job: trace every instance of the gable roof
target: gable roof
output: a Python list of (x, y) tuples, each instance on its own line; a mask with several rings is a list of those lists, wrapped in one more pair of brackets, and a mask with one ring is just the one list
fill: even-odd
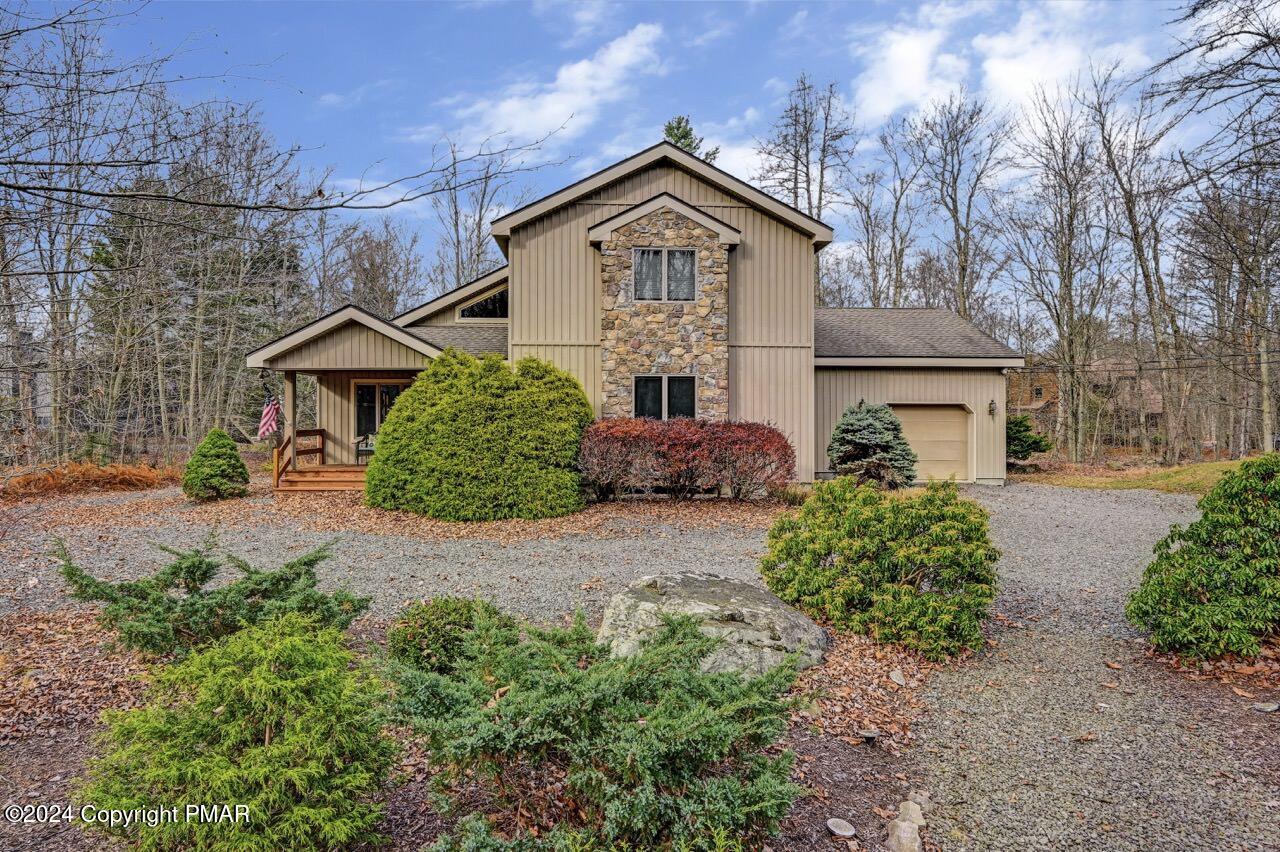
[(729, 245), (738, 245), (741, 240), (741, 231), (689, 204), (672, 193), (663, 192), (645, 201), (639, 203), (595, 225), (588, 230), (588, 239), (592, 244), (612, 239), (615, 231), (651, 213), (664, 208), (673, 210), (707, 229), (716, 233), (720, 242)]
[(437, 357), (442, 350), (357, 306), (348, 304), (268, 343), (248, 353), (246, 357), (247, 366), (251, 368), (267, 368), (267, 362), (350, 323), (363, 325), (427, 357)]
[(820, 367), (822, 360), (880, 363), (885, 366), (887, 360), (963, 359), (995, 367), (1022, 366), (1023, 360), (1019, 353), (982, 332), (976, 326), (949, 310), (916, 308), (894, 309), (857, 308), (851, 309), (819, 309), (814, 311), (814, 356)]
[(481, 293), (485, 290), (505, 282), (508, 277), (508, 266), (504, 264), (472, 281), (459, 286), (393, 318), (391, 322), (398, 326), (406, 326), (430, 315), (446, 309)]
[(831, 227), (791, 206), (782, 202), (759, 189), (668, 142), (663, 141), (557, 191), (494, 220), (491, 232), (504, 251), (512, 230), (517, 227), (578, 199), (622, 178), (662, 161), (668, 161), (722, 190), (738, 197), (813, 238), (816, 249), (831, 242), (834, 236)]

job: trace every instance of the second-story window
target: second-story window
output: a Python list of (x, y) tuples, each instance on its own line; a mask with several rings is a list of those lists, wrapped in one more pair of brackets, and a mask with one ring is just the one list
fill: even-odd
[(696, 283), (696, 252), (692, 249), (642, 248), (635, 250), (633, 267), (634, 271), (634, 298), (638, 301), (691, 301), (695, 299)]
[(508, 315), (508, 289), (505, 287), (491, 295), (461, 308), (458, 314), (461, 319), (506, 319)]

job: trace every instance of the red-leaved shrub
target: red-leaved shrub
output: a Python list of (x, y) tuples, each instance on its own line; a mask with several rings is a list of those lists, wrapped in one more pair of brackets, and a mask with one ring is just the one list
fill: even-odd
[(654, 421), (657, 427), (656, 437), (658, 486), (674, 499), (686, 499), (715, 484), (712, 479), (707, 450), (706, 433), (713, 424), (703, 421), (687, 418), (678, 418), (666, 421)]
[(710, 478), (728, 491), (733, 499), (749, 499), (762, 496), (772, 489), (784, 486), (795, 478), (795, 452), (787, 438), (776, 428), (766, 424), (751, 422), (709, 423), (704, 433), (701, 451)]
[(653, 487), (657, 479), (657, 460), (656, 441), (659, 421), (634, 418), (615, 418), (596, 421), (590, 424), (584, 432), (580, 449), (579, 464), (581, 474), (593, 491), (597, 500), (608, 501), (626, 491), (641, 490)]
[(754, 499), (793, 480), (795, 475), (795, 451), (785, 436), (775, 428), (762, 423), (705, 421), (680, 418), (667, 421), (630, 418), (616, 418), (594, 422), (584, 434), (580, 455), (581, 473), (599, 500), (609, 500), (624, 492), (660, 490), (677, 499), (685, 499), (706, 490), (727, 491), (735, 499)]

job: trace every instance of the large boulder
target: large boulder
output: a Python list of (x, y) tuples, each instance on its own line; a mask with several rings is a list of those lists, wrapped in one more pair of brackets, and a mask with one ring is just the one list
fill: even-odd
[(643, 577), (612, 598), (606, 609), (599, 635), (600, 641), (610, 643), (613, 655), (626, 656), (636, 653), (641, 643), (661, 626), (663, 616), (685, 615), (693, 618), (707, 635), (723, 638), (723, 644), (703, 663), (707, 672), (737, 671), (758, 675), (781, 663), (789, 653), (797, 653), (802, 669), (819, 664), (828, 642), (825, 632), (815, 622), (762, 587), (731, 578), (704, 572), (684, 572)]

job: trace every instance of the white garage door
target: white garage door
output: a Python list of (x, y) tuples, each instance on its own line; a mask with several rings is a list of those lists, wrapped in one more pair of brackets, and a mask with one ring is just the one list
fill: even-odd
[(906, 439), (918, 456), (917, 473), (921, 480), (937, 479), (944, 480), (953, 476), (958, 481), (970, 480), (968, 465), (969, 453), (969, 414), (963, 407), (951, 405), (903, 405), (893, 404), (892, 409), (902, 422)]

